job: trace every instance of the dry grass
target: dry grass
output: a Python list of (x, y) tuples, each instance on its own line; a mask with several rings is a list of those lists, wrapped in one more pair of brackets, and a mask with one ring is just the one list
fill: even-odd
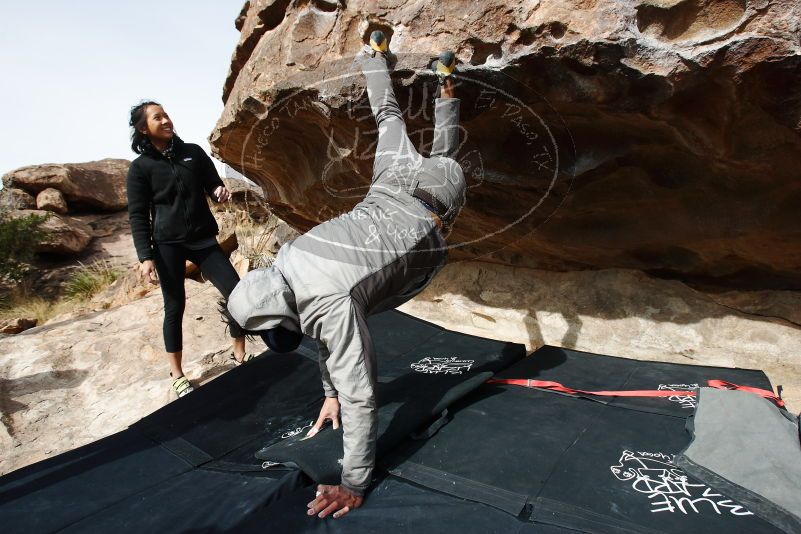
[(75, 311), (81, 308), (84, 302), (113, 283), (120, 276), (121, 271), (106, 261), (96, 261), (89, 265), (79, 264), (80, 266), (71, 277), (67, 284), (64, 296), (54, 300), (48, 300), (36, 295), (29, 283), (16, 286), (9, 291), (0, 302), (0, 318), (35, 318), (40, 325), (57, 316)]
[(72, 311), (76, 306), (76, 302), (70, 300), (60, 299), (56, 301), (50, 301), (38, 296), (31, 294), (29, 289), (23, 287), (19, 287), (12, 290), (3, 301), (0, 310), (0, 318), (8, 319), (17, 318), (23, 318), (36, 319), (39, 326), (54, 316)]
[(120, 269), (114, 266), (108, 261), (99, 260), (87, 265), (85, 265), (79, 262), (80, 267), (72, 275), (65, 289), (65, 297), (69, 300), (87, 300), (113, 283), (122, 273)]
[(267, 222), (263, 223), (254, 221), (253, 219), (247, 218), (237, 226), (238, 252), (244, 257), (248, 259), (252, 268), (260, 268), (269, 267), (272, 263), (274, 259), (274, 255), (267, 249), (267, 244), (273, 232), (281, 223), (280, 219), (271, 214)]

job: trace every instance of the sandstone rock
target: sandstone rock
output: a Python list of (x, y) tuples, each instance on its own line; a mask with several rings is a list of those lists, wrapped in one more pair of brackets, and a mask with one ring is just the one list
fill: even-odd
[(68, 213), (68, 207), (65, 199), (59, 190), (52, 188), (48, 188), (41, 191), (36, 198), (36, 209), (54, 212), (62, 215)]
[(138, 261), (133, 245), (127, 211), (121, 211), (112, 213), (97, 213), (77, 215), (73, 215), (73, 219), (77, 220), (90, 228), (93, 239), (91, 244), (87, 249), (89, 256), (82, 259), (83, 263), (90, 263), (95, 260), (107, 260), (114, 264), (129, 265)]
[(26, 166), (10, 172), (3, 176), (3, 186), (22, 189), (34, 195), (48, 188), (54, 188), (60, 191), (74, 208), (87, 209), (99, 209), (109, 211), (123, 210), (127, 205), (125, 186), (127, 172), (130, 162), (122, 159), (105, 159), (97, 161), (71, 164), (50, 164)]
[(12, 187), (0, 189), (0, 209), (10, 210), (23, 209), (36, 209), (36, 201), (35, 197), (21, 189), (13, 188)]
[[(156, 288), (155, 293), (133, 303), (93, 313), (76, 319), (53, 322), (0, 340), (0, 403), (3, 407), (2, 427), (8, 435), (0, 438), (10, 442), (0, 457), (0, 474), (96, 440), (124, 428), (171, 400), (170, 385), (162, 338), (162, 299)], [(227, 354), (231, 343), (216, 310), (217, 293), (210, 285), (187, 281), (187, 305), (184, 326), (184, 368), (193, 383), (201, 384), (232, 368)], [(259, 353), (266, 349), (260, 341), (257, 345), (248, 344), (248, 349)]]
[(83, 250), (75, 255), (48, 255), (40, 256), (35, 259), (36, 277), (32, 279), (32, 291), (38, 296), (48, 300), (54, 300), (63, 295), (65, 288), (73, 277), (78, 264), (90, 265), (98, 261), (106, 262), (112, 266), (125, 270), (139, 262), (133, 247), (126, 210), (121, 212), (74, 215), (69, 217), (76, 222), (93, 237)]
[(801, 4), (794, 0), (568, 0), (564, 2), (409, 2), (353, 0), (348, 2), (256, 0), (246, 3), (236, 23), (241, 35), (223, 91), (225, 108), (210, 139), (216, 155), (260, 184), (274, 213), (300, 231), (351, 208), (368, 191), (376, 133), (359, 72), (350, 77), (352, 58), (372, 29), (384, 29), (400, 59), (393, 78), (412, 141), (425, 154), (432, 140), (432, 79), (425, 66), (441, 49), (454, 49), (460, 62), (463, 143), (456, 157), (465, 170), (469, 185), (467, 204), (449, 239), (452, 259), (482, 258), (501, 263), (549, 269), (632, 268), (663, 276), (743, 287), (801, 289), (801, 227), (797, 223), (801, 166), (801, 47)]
[(296, 230), (282, 221), (272, 230), (265, 244), (265, 250), (273, 255), (277, 254), (281, 246), (291, 240), (297, 237), (299, 234)]
[(37, 319), (33, 318), (15, 318), (13, 319), (0, 319), (0, 334), (17, 334), (25, 330), (35, 327), (37, 324)]
[(36, 247), (35, 251), (59, 255), (73, 255), (79, 253), (85, 249), (92, 239), (91, 228), (84, 224), (80, 220), (67, 216), (61, 216), (51, 212), (40, 210), (17, 210), (9, 214), (15, 218), (35, 215), (48, 216), (46, 220), (41, 224), (40, 228), (45, 234), (45, 240)]
[[(781, 315), (790, 308), (801, 309), (801, 292), (729, 292), (728, 301), (737, 306), (720, 304), (720, 297), (695, 290), (680, 282), (657, 279), (636, 271), (620, 270), (581, 271), (561, 273), (478, 262), (458, 262), (446, 266), (425, 291), (400, 309), (424, 319), (469, 334), (524, 343), (531, 350), (547, 344), (630, 358), (700, 365), (764, 369), (774, 386), (781, 384), (791, 413), (801, 410), (801, 325)], [(758, 303), (760, 314), (751, 313), (749, 302)]]
[(233, 211), (243, 214), (245, 220), (250, 220), (261, 222), (267, 219), (271, 213), (263, 196), (263, 192), (258, 186), (250, 184), (244, 180), (228, 178), (223, 178), (223, 181), (231, 194), (231, 199), (225, 203), (212, 203), (212, 207), (213, 211)]
[(251, 263), (249, 259), (242, 254), (239, 250), (235, 250), (232, 254), (230, 258), (232, 264), (240, 277), (241, 278), (245, 276), (250, 270)]
[(228, 256), (236, 249), (238, 245), (236, 231), (238, 220), (236, 213), (227, 212), (217, 216), (217, 218), (220, 231), (217, 237), (218, 242), (224, 253)]

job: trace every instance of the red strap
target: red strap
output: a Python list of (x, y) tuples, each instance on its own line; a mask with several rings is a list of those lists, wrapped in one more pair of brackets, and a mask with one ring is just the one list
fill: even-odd
[[(514, 385), (531, 388), (548, 390), (571, 394), (622, 397), (661, 397), (684, 396), (695, 396), (695, 390), (628, 390), (606, 391), (587, 391), (570, 388), (556, 382), (527, 379), (490, 379), (487, 383)], [(720, 380), (708, 380), (708, 385), (713, 388), (745, 391), (756, 394), (770, 400), (780, 407), (784, 407), (784, 402), (770, 391), (746, 386), (742, 386)]]
[(772, 391), (746, 386), (739, 385), (721, 380), (708, 380), (708, 385), (713, 388), (720, 389), (740, 390), (756, 394), (774, 402), (778, 407), (784, 407), (784, 401), (780, 398), (774, 395)]

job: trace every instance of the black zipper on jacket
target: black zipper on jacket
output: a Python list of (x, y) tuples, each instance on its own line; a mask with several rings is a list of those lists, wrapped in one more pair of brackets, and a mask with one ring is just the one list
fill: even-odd
[(181, 203), (184, 216), (187, 234), (186, 235), (186, 239), (189, 239), (191, 232), (190, 220), (187, 212), (186, 205), (189, 199), (184, 196), (182, 183), (180, 179), (176, 170), (175, 165), (172, 158), (167, 158), (170, 163), (173, 175), (181, 197), (180, 203)]

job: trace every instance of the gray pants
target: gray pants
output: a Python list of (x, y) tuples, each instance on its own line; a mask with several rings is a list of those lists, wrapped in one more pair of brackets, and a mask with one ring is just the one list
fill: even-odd
[(431, 154), (428, 158), (421, 156), (408, 137), (405, 123), (394, 93), (384, 58), (378, 57), (361, 59), (360, 64), (367, 81), (367, 89), (371, 107), (379, 128), (379, 132), (373, 171), (373, 180), (371, 192), (384, 191), (393, 194), (402, 191), (412, 194), (418, 187), (430, 194), (445, 213), (439, 213), (447, 223), (455, 219), (465, 200), (465, 182), (460, 166), (452, 159), (459, 147), (459, 100), (455, 98), (438, 98), (435, 102), (435, 128)]
[(350, 212), (319, 225), (282, 247), (272, 268), (250, 272), (231, 295), (228, 306), (234, 318), (246, 329), (256, 330), (296, 321), (295, 327), (318, 340), (324, 395), (339, 397), (344, 435), (342, 484), (359, 495), (369, 486), (374, 466), (377, 430), (375, 353), (366, 322), (366, 316), (401, 305), (424, 289), (448, 258), (445, 240), (432, 214), (413, 194), (420, 188), (444, 208), (443, 219), (452, 221), (464, 203), (465, 183), (461, 168), (451, 157), (458, 147), (458, 99), (437, 99), (434, 149), (431, 157), (422, 157), (410, 142), (383, 57), (360, 57), (360, 65), (367, 79), (368, 95), (379, 131), (372, 184), (367, 196)]

